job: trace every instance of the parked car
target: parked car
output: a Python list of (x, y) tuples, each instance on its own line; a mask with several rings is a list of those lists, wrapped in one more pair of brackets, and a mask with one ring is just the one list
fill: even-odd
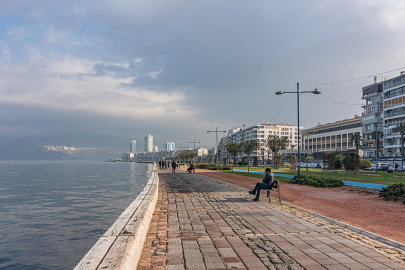
[(375, 172), (375, 166), (373, 163), (373, 166), (368, 168), (366, 168), (363, 170), (372, 171), (374, 170)]
[[(388, 172), (396, 172), (395, 167), (395, 165), (390, 165), (388, 169)], [(404, 172), (404, 170), (403, 166), (398, 166), (397, 171), (398, 172)]]
[(388, 171), (390, 165), (387, 163), (378, 163), (378, 170), (381, 171)]

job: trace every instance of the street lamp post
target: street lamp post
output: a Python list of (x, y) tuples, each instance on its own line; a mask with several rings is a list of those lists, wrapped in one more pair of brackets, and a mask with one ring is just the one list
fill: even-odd
[[(195, 153), (195, 144), (198, 143), (202, 143), (200, 142), (196, 142), (194, 138), (194, 141), (192, 142), (187, 142), (190, 143), (194, 143), (193, 153)], [(194, 159), (194, 154), (193, 157), (193, 163), (195, 164)], [(194, 166), (195, 166), (195, 165), (194, 165)]]
[(279, 91), (274, 94), (279, 95), (281, 95), (285, 93), (292, 93), (297, 94), (297, 109), (298, 127), (298, 154), (297, 152), (298, 160), (298, 168), (297, 175), (299, 176), (301, 175), (300, 170), (300, 146), (301, 148), (300, 141), (300, 122), (299, 103), (299, 97), (301, 93), (308, 93), (317, 94), (321, 94), (321, 92), (316, 89), (313, 91), (301, 91), (300, 93), (299, 87), (299, 83), (297, 83), (297, 88), (296, 86), (297, 91), (291, 92), (287, 92)]
[(225, 131), (218, 131), (217, 126), (215, 131), (207, 131), (207, 133), (215, 132), (216, 134), (216, 163), (217, 171), (219, 170), (218, 165), (218, 132), (227, 132)]

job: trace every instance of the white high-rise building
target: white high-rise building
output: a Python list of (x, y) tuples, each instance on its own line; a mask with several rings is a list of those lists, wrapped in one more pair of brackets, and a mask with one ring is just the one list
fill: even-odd
[(175, 149), (175, 143), (173, 142), (168, 142), (163, 145), (163, 150), (172, 151), (176, 150)]
[(136, 140), (132, 140), (130, 143), (130, 153), (136, 153)]
[(153, 152), (153, 136), (149, 134), (145, 137), (144, 138), (144, 151), (147, 152)]
[(159, 151), (158, 148), (158, 146), (153, 146), (153, 152), (155, 152), (155, 153)]

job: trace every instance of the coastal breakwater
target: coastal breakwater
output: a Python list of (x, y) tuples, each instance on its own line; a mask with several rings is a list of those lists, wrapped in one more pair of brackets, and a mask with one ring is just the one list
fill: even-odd
[(159, 179), (155, 162), (153, 169), (152, 174), (145, 188), (139, 195), (127, 208), (107, 231), (88, 252), (77, 265), (74, 270), (84, 269), (88, 270), (93, 269), (135, 269), (140, 259), (144, 244), (151, 220), (158, 198), (158, 189)]

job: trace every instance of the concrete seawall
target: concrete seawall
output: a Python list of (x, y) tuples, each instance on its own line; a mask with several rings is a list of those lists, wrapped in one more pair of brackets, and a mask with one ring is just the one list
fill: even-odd
[(158, 189), (159, 179), (155, 163), (152, 174), (145, 188), (140, 194), (127, 208), (107, 231), (88, 252), (82, 259), (74, 269), (135, 269), (139, 261), (150, 223), (156, 204), (158, 197)]

